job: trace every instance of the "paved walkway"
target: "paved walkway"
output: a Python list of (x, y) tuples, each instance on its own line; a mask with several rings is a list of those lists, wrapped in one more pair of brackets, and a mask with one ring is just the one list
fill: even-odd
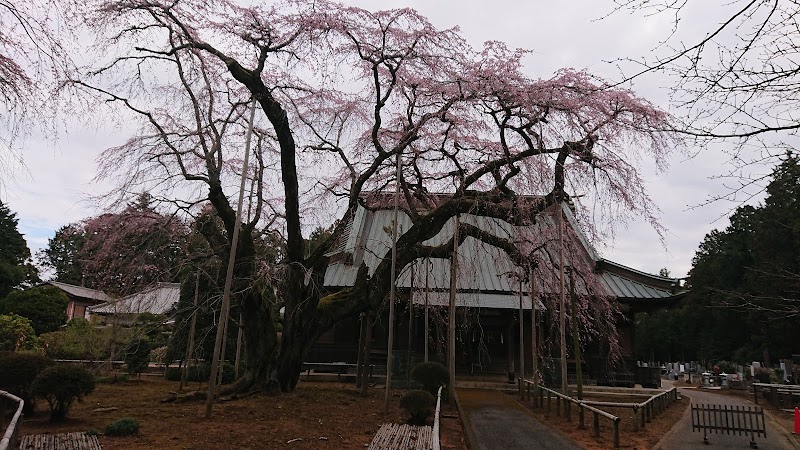
[(472, 450), (523, 449), (572, 450), (582, 448), (570, 439), (542, 424), (512, 398), (508, 394), (495, 390), (471, 389), (456, 389), (464, 415), (462, 420), (469, 436)]
[[(703, 432), (693, 432), (691, 426), (691, 413), (688, 407), (683, 416), (654, 449), (667, 450), (685, 449), (690, 450), (709, 450), (710, 448), (743, 449), (749, 448), (750, 436), (736, 435), (708, 434), (709, 445), (703, 445)], [(798, 446), (794, 444), (792, 440), (782, 427), (770, 419), (765, 414), (766, 422), (767, 437), (755, 437), (759, 449), (766, 450), (800, 450)], [(690, 398), (692, 403), (741, 406), (755, 406), (752, 402), (739, 398), (716, 393), (709, 390), (680, 388), (680, 393)]]

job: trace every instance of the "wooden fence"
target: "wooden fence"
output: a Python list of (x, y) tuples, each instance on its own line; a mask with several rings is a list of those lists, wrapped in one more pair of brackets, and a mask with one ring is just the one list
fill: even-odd
[(691, 404), (692, 431), (703, 431), (705, 444), (709, 444), (708, 433), (721, 434), (750, 435), (751, 439), (750, 446), (756, 449), (755, 435), (766, 437), (766, 429), (763, 409), (759, 407), (719, 405)]
[[(24, 401), (18, 397), (5, 391), (0, 391), (0, 425), (3, 425), (5, 430), (0, 443), (0, 450), (12, 450), (18, 448), (19, 440), (17, 426), (22, 415)], [(10, 419), (7, 419), (10, 415)]]

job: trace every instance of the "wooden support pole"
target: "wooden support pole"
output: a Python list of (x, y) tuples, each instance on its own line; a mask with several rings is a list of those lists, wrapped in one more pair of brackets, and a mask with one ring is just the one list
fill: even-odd
[(226, 279), (221, 308), (219, 323), (218, 323), (209, 381), (205, 410), (205, 417), (211, 419), (216, 385), (216, 374), (219, 367), (219, 358), (229, 309), (235, 259), (238, 243), (238, 238), (241, 226), (241, 215), (245, 183), (247, 178), (250, 148), (256, 104), (256, 98), (253, 96), (245, 146), (245, 153), (242, 168), (242, 172), (237, 206), (237, 210), (228, 261)]
[(391, 271), (390, 290), (388, 328), (387, 359), (386, 366), (386, 380), (384, 400), (384, 413), (388, 412), (392, 378), (392, 364), (394, 339), (395, 319), (397, 264), (398, 216), (399, 203), (400, 181), (400, 151), (396, 155), (396, 183), (394, 197), (394, 204), (392, 230)]

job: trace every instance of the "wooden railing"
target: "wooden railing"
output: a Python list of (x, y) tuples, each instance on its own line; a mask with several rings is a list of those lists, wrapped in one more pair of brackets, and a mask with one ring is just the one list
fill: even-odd
[[(23, 400), (16, 396), (7, 392), (0, 390), (0, 424), (5, 425), (5, 431), (0, 442), (0, 450), (13, 450), (17, 449), (19, 444), (18, 437), (17, 425), (21, 417), (24, 404)], [(6, 424), (6, 418), (9, 414), (9, 409), (15, 412)], [(11, 408), (7, 408), (10, 404)]]
[(758, 391), (761, 390), (763, 398), (777, 408), (786, 408), (791, 409), (796, 406), (800, 406), (800, 386), (796, 385), (773, 384), (763, 383), (753, 383), (753, 388), (754, 402), (758, 405)]
[(431, 440), (431, 446), (432, 450), (440, 450), (441, 446), (440, 441), (440, 424), (441, 404), (441, 400), (442, 386), (440, 386), (438, 390), (437, 396), (437, 400), (434, 418)]
[(535, 385), (532, 381), (526, 380), (522, 381), (527, 385), (529, 394), (531, 385), (538, 392), (539, 407), (543, 407), (545, 394), (547, 398), (547, 407), (548, 413), (551, 409), (552, 398), (555, 397), (556, 403), (557, 415), (561, 416), (562, 402), (564, 405), (564, 414), (567, 420), (571, 420), (571, 405), (577, 405), (579, 416), (579, 428), (585, 429), (585, 409), (593, 414), (593, 430), (596, 437), (600, 437), (600, 426), (599, 422), (600, 416), (607, 419), (612, 423), (613, 437), (613, 448), (619, 448), (619, 428), (620, 418), (590, 405), (586, 402), (577, 400), (551, 389), (546, 388), (542, 385)]
[(584, 401), (587, 405), (623, 408), (631, 408), (633, 415), (633, 430), (637, 433), (640, 429), (645, 429), (647, 423), (651, 422), (653, 418), (665, 411), (668, 407), (678, 399), (678, 393), (677, 388), (672, 388), (649, 397), (648, 399), (641, 403), (619, 402)]

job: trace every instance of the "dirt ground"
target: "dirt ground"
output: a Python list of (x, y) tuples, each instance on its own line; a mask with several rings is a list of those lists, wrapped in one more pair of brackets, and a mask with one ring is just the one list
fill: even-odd
[[(393, 391), (389, 413), (383, 414), (383, 388), (371, 388), (367, 397), (361, 397), (352, 384), (321, 382), (301, 382), (295, 392), (273, 396), (259, 394), (245, 398), (216, 404), (213, 419), (203, 419), (204, 404), (202, 400), (183, 403), (160, 403), (170, 391), (177, 391), (180, 383), (148, 378), (115, 384), (98, 384), (96, 390), (81, 403), (74, 404), (65, 423), (56, 425), (49, 424), (46, 402), (39, 403), (35, 414), (24, 417), (20, 435), (93, 430), (101, 432), (108, 423), (123, 417), (135, 417), (140, 423), (140, 434), (130, 437), (99, 437), (104, 450), (187, 449), (347, 449), (365, 449), (383, 422), (403, 422), (403, 414), (399, 407), (400, 390)], [(461, 422), (455, 407), (443, 404), (441, 427), (442, 449), (466, 449)], [(93, 411), (100, 408), (118, 408), (111, 411)]]
[[(674, 403), (664, 412), (653, 419), (644, 429), (637, 432), (633, 431), (632, 410), (628, 408), (619, 408), (601, 407), (600, 409), (620, 417), (620, 448), (625, 448), (643, 450), (653, 448), (681, 417), (690, 403), (688, 399), (684, 397)], [(557, 429), (588, 449), (593, 450), (613, 448), (613, 431), (610, 421), (600, 417), (600, 436), (595, 438), (592, 427), (592, 417), (590, 413), (585, 416), (586, 428), (582, 430), (578, 428), (578, 419), (577, 410), (573, 409), (571, 422), (556, 415), (555, 402), (553, 402), (551, 412), (547, 413), (546, 404), (542, 409), (533, 407), (531, 402), (522, 402), (542, 422)], [(605, 398), (597, 396), (592, 397), (586, 396), (587, 400), (603, 401), (624, 403), (643, 402), (643, 397), (621, 397)]]

